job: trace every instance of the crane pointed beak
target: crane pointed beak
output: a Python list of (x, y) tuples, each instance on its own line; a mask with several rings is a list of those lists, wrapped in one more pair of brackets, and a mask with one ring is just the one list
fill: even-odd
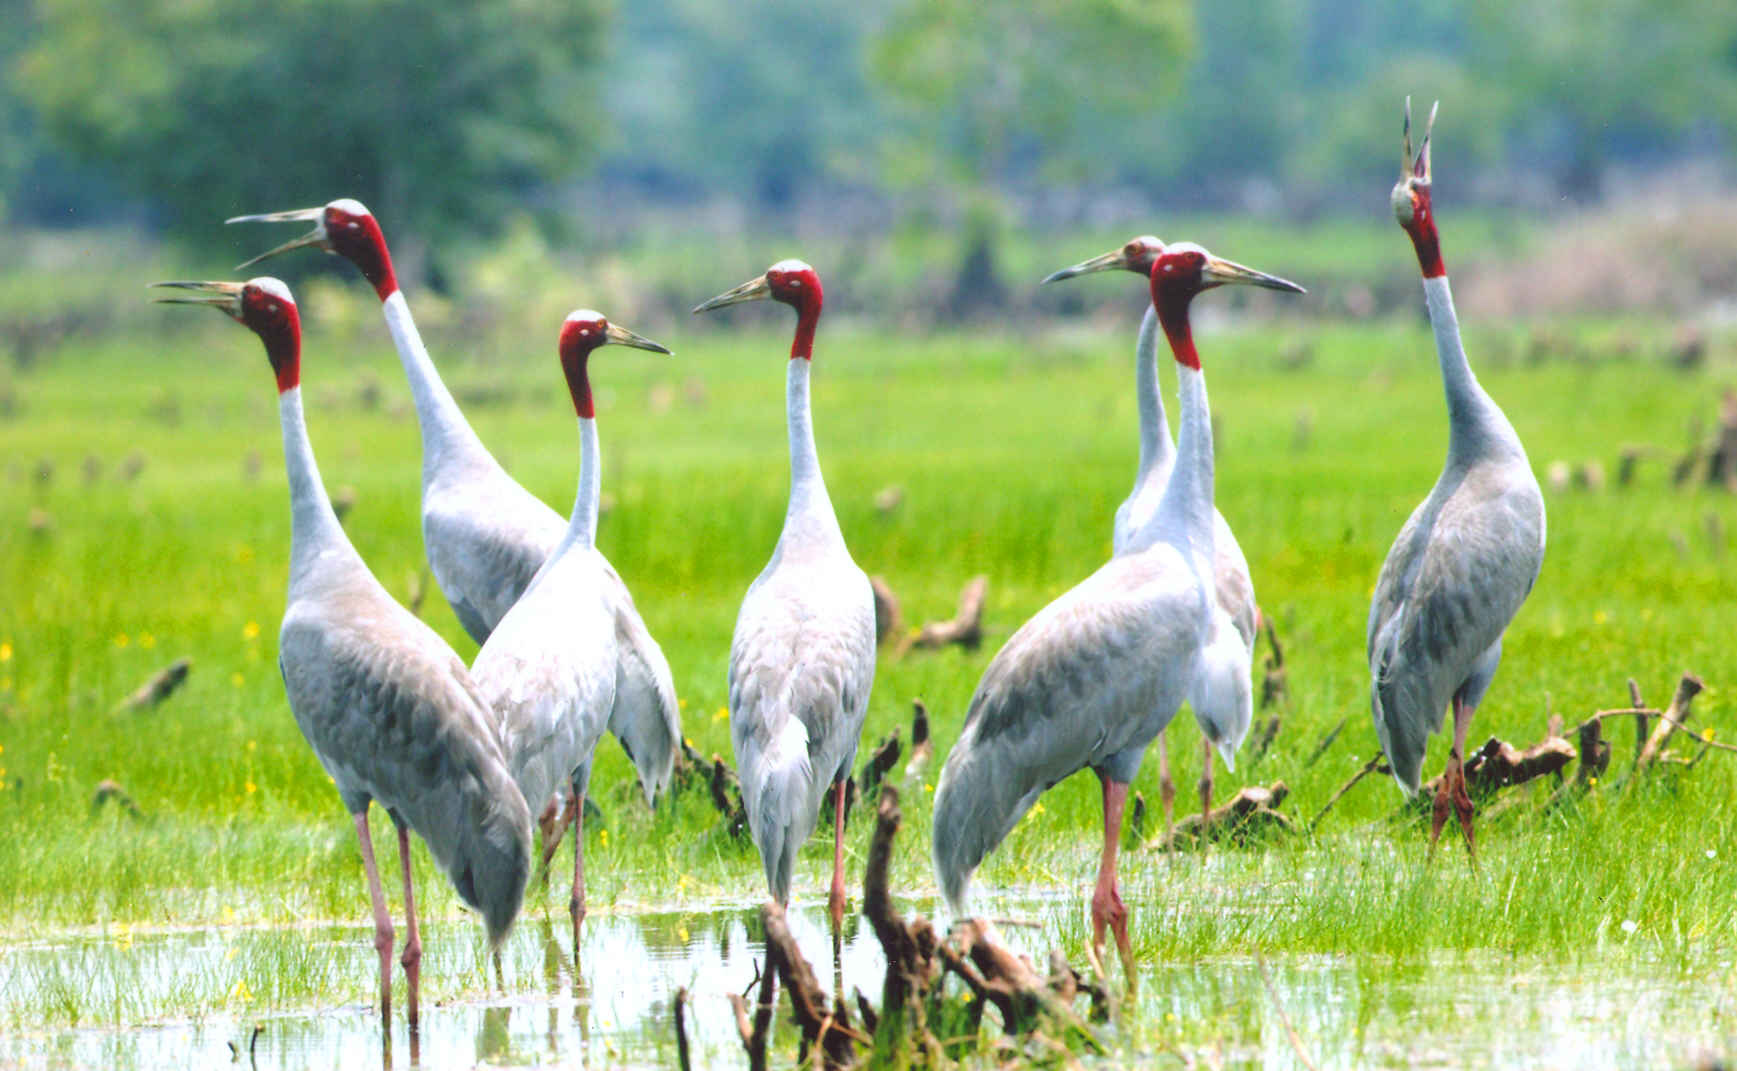
[(660, 344), (645, 338), (610, 322), (606, 330), (606, 341), (668, 355), (674, 352)]
[(1055, 272), (1044, 278), (1041, 282), (1048, 283), (1058, 281), (1089, 273), (1113, 270), (1131, 270), (1131, 263), (1125, 248), (1113, 251)]
[(298, 222), (313, 221), (315, 226), (313, 231), (259, 255), (238, 266), (238, 271), (291, 250), (310, 245), (329, 250), (326, 240), (324, 221), (324, 206), (314, 208), (234, 217), (226, 220), (226, 224), (250, 222)]
[(767, 299), (771, 297), (771, 285), (765, 276), (761, 276), (713, 298), (696, 307), (692, 312), (699, 313), (749, 301)]
[(1414, 166), (1414, 176), (1425, 185), (1431, 182), (1430, 148), (1433, 126), (1439, 107), (1439, 100), (1432, 107), (1418, 156)]
[(1304, 288), (1292, 282), (1216, 257), (1208, 257), (1206, 265), (1202, 269), (1202, 280), (1209, 285), (1250, 285), (1277, 290), (1298, 293), (1306, 293)]
[(314, 231), (285, 243), (264, 253), (258, 255), (239, 265), (236, 270), (241, 271), (270, 258), (303, 246), (315, 246), (329, 251), (323, 227), (317, 227)]
[(244, 283), (221, 281), (210, 282), (200, 281), (166, 281), (149, 284), (154, 287), (174, 288), (199, 292), (197, 296), (181, 296), (159, 297), (152, 299), (157, 303), (191, 304), (216, 306), (232, 312), (240, 312), (240, 294), (245, 287)]

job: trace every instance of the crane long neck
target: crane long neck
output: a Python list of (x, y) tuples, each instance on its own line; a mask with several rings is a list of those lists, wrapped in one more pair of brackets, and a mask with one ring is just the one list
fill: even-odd
[(393, 290), (383, 301), (384, 314), (411, 388), (423, 443), (424, 487), (428, 485), (433, 474), (441, 469), (442, 463), (460, 457), (488, 457), (486, 450), (466, 420), (432, 362), (401, 291)]
[(1162, 397), (1158, 367), (1157, 339), (1158, 327), (1156, 311), (1148, 304), (1140, 329), (1136, 349), (1136, 392), (1139, 422), (1140, 456), (1135, 489), (1142, 487), (1155, 469), (1169, 470), (1175, 460), (1175, 448), (1172, 442)]
[(588, 549), (594, 546), (600, 509), (601, 483), (601, 463), (598, 432), (595, 419), (582, 417), (578, 420), (580, 436), (581, 459), (576, 500), (568, 527), (562, 541), (562, 549), (568, 545), (576, 545)]
[(1203, 578), (1211, 579), (1214, 553), (1213, 536), (1214, 452), (1209, 401), (1191, 331), (1189, 308), (1193, 293), (1154, 293), (1158, 317), (1170, 344), (1178, 370), (1181, 417), (1178, 446), (1171, 475), (1155, 513), (1135, 536), (1134, 549), (1142, 549), (1158, 538), (1167, 538), (1183, 546)]
[(813, 431), (810, 395), (811, 360), (794, 358), (787, 365), (787, 414), (791, 469), (791, 488), (785, 526), (787, 535), (794, 529), (813, 529), (816, 535), (832, 535), (842, 539), (820, 469)]
[(1518, 440), (1506, 418), (1478, 382), (1469, 364), (1460, 335), (1449, 282), (1445, 274), (1426, 278), (1423, 282), (1449, 413), (1449, 462), (1468, 462), (1489, 453), (1491, 449), (1510, 441), (1517, 449)]
[(280, 417), (292, 515), (290, 586), (292, 597), (298, 587), (318, 575), (321, 560), (335, 554), (359, 560), (338, 520), (322, 483), (305, 425), (301, 389), (298, 385), (279, 394)]

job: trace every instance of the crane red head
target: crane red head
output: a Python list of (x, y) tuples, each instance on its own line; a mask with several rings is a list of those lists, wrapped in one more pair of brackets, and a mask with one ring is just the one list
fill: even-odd
[(1421, 145), (1414, 158), (1412, 154), (1410, 100), (1407, 96), (1405, 111), (1401, 177), (1391, 193), (1392, 206), (1398, 221), (1411, 237), (1425, 278), (1445, 276), (1433, 212), (1431, 190), (1430, 139), (1439, 102), (1432, 108)]
[(312, 221), (315, 227), (312, 231), (258, 256), (239, 266), (237, 270), (243, 270), (261, 261), (303, 246), (311, 246), (345, 257), (359, 269), (383, 301), (398, 289), (389, 251), (377, 221), (365, 206), (353, 199), (343, 198), (331, 202), (323, 207), (230, 218), (226, 223)]
[(1042, 282), (1048, 283), (1094, 272), (1112, 270), (1125, 270), (1149, 277), (1154, 263), (1165, 250), (1164, 242), (1154, 236), (1144, 235), (1130, 240), (1119, 249), (1055, 272), (1045, 278)]
[(1303, 288), (1292, 282), (1214, 256), (1198, 245), (1191, 243), (1178, 243), (1168, 247), (1155, 258), (1151, 270), (1150, 289), (1155, 309), (1179, 364), (1199, 370), (1200, 364), (1192, 339), (1188, 310), (1193, 298), (1206, 290), (1227, 285), (1246, 285), (1297, 293), (1307, 293)]
[(692, 311), (698, 313), (752, 300), (771, 299), (791, 306), (798, 311), (798, 323), (790, 357), (811, 359), (814, 334), (824, 299), (822, 286), (813, 268), (799, 260), (789, 259), (775, 264), (764, 275), (706, 301)]
[(244, 283), (179, 281), (151, 285), (195, 291), (201, 296), (182, 296), (158, 298), (158, 302), (214, 306), (251, 329), (260, 337), (276, 377), (280, 394), (298, 386), (301, 336), (298, 309), (288, 287), (280, 280), (270, 277), (257, 277)]
[(597, 348), (612, 343), (668, 354), (673, 352), (659, 344), (611, 323), (600, 313), (587, 309), (573, 311), (563, 323), (558, 344), (560, 358), (577, 414), (580, 418), (595, 419), (594, 405), (588, 377), (588, 359)]

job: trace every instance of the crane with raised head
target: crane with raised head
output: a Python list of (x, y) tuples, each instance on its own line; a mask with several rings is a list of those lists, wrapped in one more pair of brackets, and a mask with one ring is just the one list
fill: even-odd
[(380, 965), (380, 997), (383, 1020), (390, 1021), (391, 961), (395, 938), (367, 825), (370, 803), (380, 803), (396, 827), (406, 913), (406, 939), (401, 960), (407, 979), (407, 1019), (418, 1021), (421, 943), (415, 908), (408, 832), (418, 833), (463, 900), (482, 914), (491, 948), (499, 948), (520, 908), (531, 865), (531, 813), (507, 769), (488, 709), (460, 659), (439, 635), (389, 597), (349, 542), (322, 485), (304, 422), (300, 377), (301, 336), (298, 310), (286, 285), (264, 276), (245, 282), (172, 282), (159, 285), (196, 292), (160, 301), (216, 306), (259, 335), (276, 376), (292, 517), (289, 585), (280, 639), (279, 666), (295, 720), (334, 783), (354, 823), (369, 886)]
[(1251, 686), (1241, 637), (1217, 628), (1213, 507), (1214, 461), (1205, 381), (1190, 326), (1190, 304), (1200, 292), (1228, 284), (1302, 292), (1295, 284), (1216, 257), (1194, 243), (1170, 245), (1155, 259), (1150, 279), (1151, 297), (1177, 365), (1181, 387), (1181, 431), (1171, 476), (1155, 509), (1116, 556), (1021, 626), (993, 658), (973, 696), (961, 735), (949, 753), (935, 791), (932, 847), (936, 879), (951, 910), (962, 915), (971, 876), (984, 857), (1006, 837), (1044, 791), (1079, 770), (1091, 768), (1100, 780), (1104, 821), (1102, 854), (1090, 907), (1094, 950), (1102, 950), (1106, 929), (1114, 934), (1128, 978), (1136, 972), (1115, 868), (1126, 793), (1149, 743), (1166, 727), (1184, 700), (1217, 722), (1247, 704)]
[[(425, 548), (431, 570), (464, 629), (480, 646), (522, 594), (567, 531), (568, 522), (510, 477), (477, 437), (444, 384), (423, 343), (397, 279), (381, 226), (370, 211), (354, 199), (339, 199), (317, 208), (232, 218), (229, 222), (313, 222), (313, 230), (250, 260), (244, 267), (297, 248), (314, 247), (343, 256), (360, 270), (381, 300), (385, 319), (410, 385), (423, 443), (422, 520)], [(612, 710), (609, 726), (628, 752), (649, 800), (667, 786), (681, 741), (672, 674), (618, 573), (606, 563), (608, 581), (615, 586), (616, 644), (625, 696), (652, 699)], [(572, 809), (556, 807), (542, 815), (545, 860), (559, 840)]]
[(798, 317), (787, 369), (787, 418), (792, 484), (782, 533), (768, 565), (752, 583), (741, 606), (732, 641), (728, 681), (731, 733), (747, 818), (775, 902), (788, 904), (797, 853), (814, 829), (827, 791), (833, 792), (834, 854), (829, 906), (834, 935), (841, 933), (845, 904), (843, 872), (844, 790), (860, 742), (875, 671), (876, 632), (873, 593), (867, 576), (851, 558), (824, 484), (816, 450), (809, 390), (814, 338), (823, 303), (823, 290), (815, 270), (801, 261), (786, 259), (754, 279), (696, 307), (695, 313), (766, 298), (794, 307)]
[(1367, 633), (1374, 726), (1395, 778), (1409, 796), (1418, 790), (1429, 735), (1442, 729), (1447, 709), (1453, 711), (1453, 741), (1432, 807), (1431, 852), (1452, 809), (1457, 815), (1471, 856), (1475, 862), (1474, 806), (1466, 787), (1463, 764), (1469, 722), (1491, 683), (1500, 660), (1504, 632), (1530, 592), (1541, 569), (1545, 544), (1545, 513), (1541, 491), (1516, 431), (1472, 373), (1461, 339), (1433, 212), (1430, 140), (1435, 114), (1433, 107), (1418, 153), (1412, 156), (1409, 99), (1406, 108), (1401, 178), (1392, 191), (1392, 206), (1417, 255), (1447, 403), (1449, 432), (1446, 463), (1435, 487), (1404, 524), (1378, 575)]
[[(1136, 343), (1136, 397), (1139, 420), (1140, 454), (1133, 491), (1117, 510), (1113, 532), (1113, 553), (1122, 554), (1139, 528), (1157, 509), (1177, 456), (1171, 438), (1159, 383), (1156, 310), (1148, 301)], [(1217, 608), (1214, 629), (1233, 629), (1245, 648), (1244, 669), (1251, 666), (1260, 616), (1246, 559), (1221, 512), (1213, 510), (1215, 556), (1214, 575)], [(1214, 783), (1213, 756), (1215, 748), (1234, 772), (1234, 756), (1252, 721), (1252, 699), (1240, 709), (1222, 711), (1229, 719), (1219, 724), (1197, 709), (1193, 712), (1203, 735), (1203, 771), (1198, 783), (1203, 819), (1211, 814)], [(1161, 240), (1147, 234), (1130, 240), (1117, 250), (1055, 272), (1042, 281), (1046, 283), (1100, 271), (1126, 269), (1149, 281), (1153, 266), (1165, 248)], [(1160, 793), (1168, 844), (1173, 841), (1173, 805), (1175, 790), (1168, 757), (1167, 728), (1157, 735)]]
[[(579, 425), (581, 455), (577, 496), (567, 530), (525, 592), (495, 628), (473, 662), (472, 673), (481, 694), (497, 718), (501, 747), (518, 789), (534, 809), (541, 810), (563, 784), (570, 786), (574, 812), (574, 872), (569, 904), (577, 956), (580, 928), (585, 912), (583, 813), (594, 751), (609, 724), (612, 710), (634, 709), (639, 713), (628, 725), (654, 724), (658, 710), (675, 710), (674, 693), (635, 692), (658, 677), (654, 672), (624, 675), (620, 666), (635, 653), (617, 649), (618, 584), (595, 544), (601, 482), (599, 446), (588, 364), (592, 352), (610, 342), (667, 354), (666, 348), (607, 321), (599, 312), (578, 309), (564, 320), (557, 347)], [(665, 730), (679, 738), (679, 724)]]

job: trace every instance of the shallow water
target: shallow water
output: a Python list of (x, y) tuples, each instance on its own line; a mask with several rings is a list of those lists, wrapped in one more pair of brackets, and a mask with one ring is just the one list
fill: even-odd
[[(374, 966), (370, 927), (339, 926), (88, 934), (10, 944), (0, 956), (0, 1007), (6, 1022), (43, 1021), (54, 1000), (77, 1001), (86, 1019), (151, 1025), (11, 1031), (0, 1037), (0, 1065), (32, 1068), (248, 1066), (264, 1069), (511, 1066), (674, 1067), (673, 999), (678, 987), (690, 990), (688, 1028), (697, 1066), (745, 1066), (726, 994), (748, 988), (762, 952), (755, 906), (741, 903), (698, 911), (597, 914), (587, 918), (580, 971), (573, 970), (567, 919), (534, 916), (521, 922), (503, 955), (503, 994), (468, 922), (439, 923), (425, 931), (425, 993), (421, 1027), (413, 1038), (399, 1013), (386, 1039), (368, 997)], [(1265, 965), (1241, 957), (1146, 965), (1138, 998), (1109, 1036), (1114, 1062), (1181, 1066), (1183, 1054), (1205, 1067), (1305, 1068), (1283, 1024), (1287, 1016), (1311, 1062), (1320, 1067), (1689, 1068), (1707, 1056), (1737, 1053), (1737, 1009), (1729, 976), (1695, 980), (1670, 971), (1589, 971), (1484, 955), (1413, 963), (1354, 956), (1276, 959)], [(859, 987), (878, 1002), (883, 960), (871, 934), (849, 922), (842, 955), (833, 957), (823, 901), (794, 907), (791, 926), (824, 983)], [(996, 911), (1049, 922), (1045, 928), (1009, 927), (1008, 942), (1043, 961), (1058, 913), (1079, 909), (1069, 899), (999, 900)], [(189, 1020), (161, 1010), (178, 1006), (228, 1009)], [(301, 1008), (291, 1012), (255, 1011), (265, 1004)], [(292, 977), (274, 994), (272, 977)], [(435, 1001), (428, 994), (467, 993)]]

